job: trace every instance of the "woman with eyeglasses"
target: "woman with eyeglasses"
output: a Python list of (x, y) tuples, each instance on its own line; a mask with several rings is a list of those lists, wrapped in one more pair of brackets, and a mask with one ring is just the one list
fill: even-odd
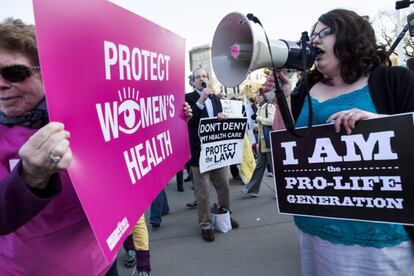
[[(311, 36), (311, 41), (317, 49), (314, 69), (311, 71), (308, 85), (313, 108), (313, 124), (320, 124), (335, 121), (334, 126), (338, 134), (342, 128), (350, 135), (357, 122), (361, 120), (414, 111), (414, 75), (405, 68), (399, 67), (386, 67), (388, 61), (385, 49), (377, 45), (373, 28), (366, 19), (349, 10), (337, 9), (321, 15), (314, 27)], [(298, 228), (301, 251), (302, 275), (414, 275), (414, 246), (406, 229), (402, 225), (298, 216), (293, 219)], [(308, 113), (305, 85), (299, 86), (299, 93), (291, 96), (291, 86), (286, 76), (279, 72), (283, 90), (291, 105), (291, 111), (298, 127), (307, 125)], [(275, 114), (273, 129), (285, 129), (285, 127), (278, 108)], [(271, 74), (264, 86), (267, 91), (274, 87), (274, 79)]]

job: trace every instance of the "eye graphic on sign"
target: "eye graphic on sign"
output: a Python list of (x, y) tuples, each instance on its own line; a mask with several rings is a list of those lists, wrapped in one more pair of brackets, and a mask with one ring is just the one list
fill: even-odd
[(121, 95), (121, 91), (118, 91), (119, 96), (121, 103), (118, 109), (119, 121), (121, 123), (123, 120), (125, 127), (120, 124), (119, 127), (120, 131), (127, 134), (131, 134), (135, 132), (139, 128), (141, 124), (140, 111), (140, 107), (138, 103), (138, 99), (139, 91), (135, 91), (134, 87), (132, 89), (128, 87), (128, 89), (123, 88), (123, 96)]

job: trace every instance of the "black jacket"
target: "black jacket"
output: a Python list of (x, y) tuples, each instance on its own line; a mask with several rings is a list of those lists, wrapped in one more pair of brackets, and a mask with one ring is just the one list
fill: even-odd
[[(198, 133), (199, 123), (201, 118), (208, 118), (207, 108), (201, 109), (198, 107), (196, 103), (200, 97), (198, 93), (194, 89), (194, 91), (185, 95), (185, 99), (191, 107), (193, 112), (193, 116), (188, 123), (189, 132), (189, 136), (191, 151), (191, 157), (192, 155), (191, 164), (193, 166), (199, 166), (199, 160), (201, 148), (200, 141)], [(222, 112), (222, 106), (219, 98), (215, 95), (211, 95), (211, 100), (213, 108), (214, 116), (217, 116), (218, 112)]]

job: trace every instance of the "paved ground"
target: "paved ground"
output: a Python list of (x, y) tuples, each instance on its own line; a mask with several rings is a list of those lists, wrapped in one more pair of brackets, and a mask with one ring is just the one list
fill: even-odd
[[(239, 275), (253, 275), (257, 276), (278, 275), (300, 275), (300, 265), (297, 233), (290, 216), (277, 214), (276, 202), (273, 196), (273, 179), (265, 175), (260, 194), (258, 198), (247, 198), (239, 192), (243, 185), (238, 181), (230, 181), (231, 204), (234, 218), (240, 223), (240, 228), (225, 234), (215, 232), (216, 241), (208, 243), (203, 240), (197, 223), (197, 210), (186, 208), (184, 204), (193, 200), (193, 192), (191, 188), (191, 182), (184, 182), (185, 191), (181, 193), (177, 192), (174, 178), (166, 189), (171, 211), (163, 220), (161, 227), (155, 231), (150, 230), (150, 237), (152, 276), (200, 276), (207, 275), (211, 276), (222, 275), (226, 276)], [(124, 253), (122, 249), (118, 256), (119, 271), (122, 276), (131, 275), (132, 269), (123, 268), (122, 259)], [(216, 201), (215, 192), (211, 192), (211, 202)]]

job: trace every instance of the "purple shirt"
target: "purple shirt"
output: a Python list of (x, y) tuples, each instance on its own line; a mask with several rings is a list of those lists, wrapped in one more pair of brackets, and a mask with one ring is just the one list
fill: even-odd
[(17, 126), (10, 128), (0, 125), (0, 275), (103, 275), (109, 268), (110, 264), (107, 264), (93, 233), (66, 171), (55, 177), (49, 185), (55, 185), (58, 193), (50, 198), (42, 198), (35, 195), (21, 179), (18, 172), (21, 168), (20, 163), (11, 171), (11, 166), (18, 158), (18, 150), (36, 130)]

